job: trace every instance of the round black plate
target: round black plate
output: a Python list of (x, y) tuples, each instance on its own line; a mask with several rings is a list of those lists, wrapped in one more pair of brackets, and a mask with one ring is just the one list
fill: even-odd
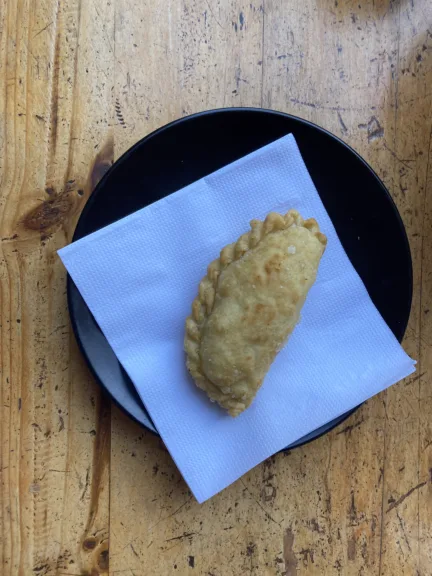
[[(96, 187), (83, 211), (74, 234), (75, 241), (211, 173), (229, 163), (289, 133), (293, 133), (307, 167), (344, 247), (378, 309), (398, 339), (402, 339), (408, 322), (412, 295), (412, 262), (406, 232), (393, 200), (378, 177), (359, 155), (330, 133), (304, 120), (278, 112), (254, 109), (225, 109), (201, 113), (176, 121), (147, 136), (126, 152), (111, 168)], [(132, 383), (118, 361), (70, 277), (68, 283), (68, 301), (73, 328), (80, 347), (97, 380), (127, 413), (150, 430), (156, 431)], [(316, 438), (334, 427), (350, 415), (350, 411), (292, 444), (291, 448)]]

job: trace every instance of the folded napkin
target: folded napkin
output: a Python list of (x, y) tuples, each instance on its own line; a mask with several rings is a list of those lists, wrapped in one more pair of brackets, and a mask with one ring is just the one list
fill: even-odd
[[(134, 383), (164, 442), (197, 500), (203, 502), (233, 482), (250, 469), (271, 455), (413, 372), (415, 364), (405, 353), (371, 301), (364, 286), (345, 253), (304, 164), (293, 136), (288, 135), (165, 198), (62, 249), (60, 256), (115, 353)], [(309, 294), (299, 323), (285, 348), (278, 355), (252, 405), (237, 418), (230, 417), (196, 388), (186, 370), (183, 346), (185, 320), (208, 264), (219, 255), (220, 250), (249, 229), (249, 221), (254, 218), (263, 219), (270, 210), (284, 213), (291, 208), (298, 209), (304, 218), (315, 217), (328, 239), (328, 245), (321, 262), (316, 282)]]

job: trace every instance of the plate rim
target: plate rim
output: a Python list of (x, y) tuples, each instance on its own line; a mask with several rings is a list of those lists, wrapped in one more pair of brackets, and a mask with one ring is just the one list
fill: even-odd
[[(106, 181), (119, 166), (140, 147), (152, 138), (176, 126), (201, 117), (222, 114), (246, 113), (250, 112), (290, 119), (315, 129), (336, 141), (351, 152), (370, 172), (387, 197), (403, 234), (405, 248), (409, 263), (409, 275), (408, 280), (410, 311), (400, 339), (395, 335), (398, 341), (402, 343), (408, 324), (412, 306), (413, 288), (413, 270), (411, 250), (407, 233), (404, 223), (395, 201), (379, 176), (366, 160), (354, 149), (340, 138), (326, 129), (306, 119), (281, 111), (263, 108), (251, 107), (235, 107), (231, 108), (216, 108), (202, 111), (176, 119), (156, 129), (142, 137), (124, 152), (108, 169), (93, 189), (78, 218), (72, 237), (72, 243), (82, 237), (79, 230), (80, 224), (86, 217)], [(76, 318), (73, 312), (73, 290), (78, 291), (71, 277), (68, 272), (67, 277), (67, 302), (69, 315), (75, 339), (90, 371), (103, 392), (109, 395), (110, 399), (130, 418), (154, 435), (160, 436), (157, 430), (153, 430), (142, 422), (115, 398), (96, 372), (92, 362), (81, 340)], [(330, 425), (316, 435), (309, 437), (314, 431), (300, 438), (281, 451), (286, 451), (306, 445), (330, 432), (345, 421), (357, 411), (364, 403), (362, 403), (330, 421)]]

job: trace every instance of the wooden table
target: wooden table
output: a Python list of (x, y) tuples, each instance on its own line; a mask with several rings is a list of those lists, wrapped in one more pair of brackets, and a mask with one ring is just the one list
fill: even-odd
[[(250, 575), (432, 575), (432, 349), (432, 2), (426, 0), (4, 0), (0, 1), (0, 175), (1, 413), (0, 571), (1, 575), (151, 575), (187, 574), (209, 576)], [(366, 158), (390, 189), (407, 226), (413, 258), (415, 291), (404, 347), (418, 362), (416, 375), (376, 397), (332, 433), (303, 448), (271, 458), (205, 504), (197, 505), (159, 439), (145, 432), (102, 396), (80, 355), (70, 329), (65, 290), (66, 273), (55, 252), (70, 241), (78, 216), (96, 183), (115, 159), (139, 138), (171, 120), (201, 110), (224, 106), (260, 106), (286, 111), (318, 123), (342, 138)]]

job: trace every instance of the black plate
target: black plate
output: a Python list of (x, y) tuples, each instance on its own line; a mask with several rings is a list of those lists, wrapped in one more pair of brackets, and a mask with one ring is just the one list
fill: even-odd
[[(277, 112), (254, 109), (225, 109), (201, 113), (176, 121), (147, 136), (130, 149), (113, 165), (94, 190), (81, 215), (74, 236), (75, 241), (191, 183), (235, 160), (289, 133), (293, 133), (307, 167), (349, 258), (364, 282), (373, 301), (397, 338), (401, 341), (408, 322), (412, 296), (412, 263), (406, 232), (393, 200), (379, 178), (360, 156), (336, 137), (315, 125), (298, 118)], [(127, 413), (150, 430), (156, 431), (131, 381), (121, 366), (70, 277), (68, 281), (68, 302), (73, 328), (80, 347), (97, 380)], [(314, 439), (333, 428), (352, 414), (352, 410), (295, 442), (290, 448)]]

